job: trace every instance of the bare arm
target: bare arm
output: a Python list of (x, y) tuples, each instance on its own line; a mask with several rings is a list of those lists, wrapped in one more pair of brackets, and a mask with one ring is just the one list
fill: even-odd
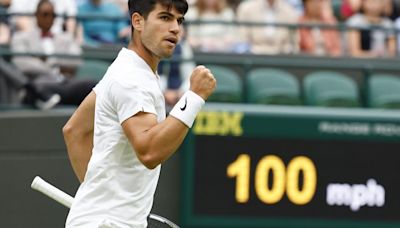
[(92, 154), (93, 144), (94, 118), (96, 96), (93, 90), (84, 100), (74, 113), (66, 124), (63, 128), (63, 133), (70, 161), (73, 169), (80, 182), (82, 182), (86, 173), (88, 163)]
[(178, 120), (171, 116), (161, 123), (157, 124), (157, 120), (155, 114), (143, 113), (142, 112), (130, 118), (122, 123), (122, 126), (126, 135), (130, 141), (134, 148), (140, 161), (149, 169), (153, 169), (166, 160), (175, 152), (182, 142), (188, 131), (188, 127)]
[[(140, 112), (134, 116), (124, 121), (122, 124), (123, 129), (126, 135), (133, 147), (140, 161), (149, 169), (153, 169), (166, 160), (175, 152), (182, 142), (188, 131), (188, 127), (182, 122), (174, 117), (170, 116), (160, 123), (157, 122), (157, 117), (153, 114)], [(191, 77), (191, 84), (190, 89), (201, 97), (206, 100), (210, 94), (214, 91), (216, 84), (214, 77), (207, 68), (200, 66), (195, 69)]]

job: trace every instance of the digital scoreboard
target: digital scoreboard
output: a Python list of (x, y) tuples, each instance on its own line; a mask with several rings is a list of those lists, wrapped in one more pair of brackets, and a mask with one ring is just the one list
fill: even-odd
[(265, 109), (259, 108), (243, 112), (236, 112), (237, 107), (223, 110), (221, 106), (207, 109), (199, 115), (189, 137), (185, 142), (183, 168), (183, 198), (182, 227), (361, 227), (400, 227), (400, 112), (349, 111), (332, 109), (272, 108)]

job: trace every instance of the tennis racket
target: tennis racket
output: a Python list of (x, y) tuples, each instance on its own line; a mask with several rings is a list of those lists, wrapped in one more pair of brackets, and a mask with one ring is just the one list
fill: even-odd
[[(69, 208), (70, 208), (74, 199), (73, 197), (62, 191), (44, 180), (40, 177), (36, 176), (32, 182), (31, 187), (31, 188), (40, 192), (52, 199)], [(150, 214), (148, 218), (148, 228), (178, 228), (180, 227), (169, 220), (161, 216), (153, 214)]]

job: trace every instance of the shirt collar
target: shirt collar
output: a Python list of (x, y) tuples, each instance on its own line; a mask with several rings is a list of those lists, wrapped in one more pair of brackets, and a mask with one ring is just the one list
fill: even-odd
[(150, 66), (146, 63), (144, 59), (139, 56), (136, 52), (130, 49), (123, 47), (121, 51), (121, 53), (122, 53), (129, 56), (133, 59), (134, 63), (136, 66), (151, 72), (152, 74), (156, 76), (157, 79), (159, 79), (159, 76), (157, 72), (155, 74), (153, 71)]

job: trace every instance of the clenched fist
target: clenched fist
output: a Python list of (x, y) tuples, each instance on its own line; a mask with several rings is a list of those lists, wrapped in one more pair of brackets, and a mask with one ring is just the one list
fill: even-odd
[(193, 71), (190, 80), (190, 90), (200, 96), (205, 100), (212, 94), (216, 87), (216, 80), (214, 76), (209, 69), (204, 66), (197, 66)]

